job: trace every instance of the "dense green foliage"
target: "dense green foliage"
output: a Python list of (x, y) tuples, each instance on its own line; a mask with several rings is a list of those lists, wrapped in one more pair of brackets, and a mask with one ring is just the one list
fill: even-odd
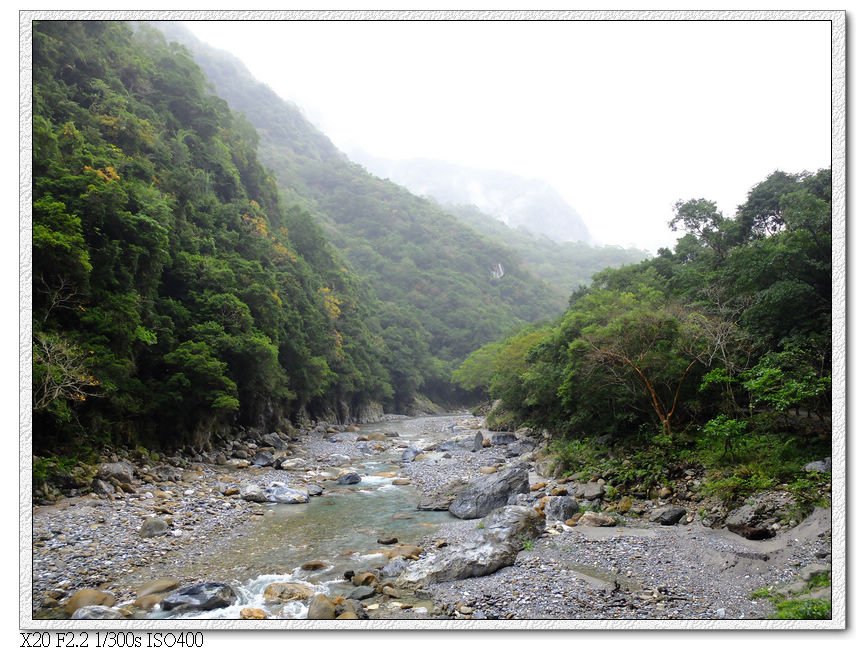
[(527, 263), (503, 241), (495, 241), (473, 230), (435, 203), (416, 196), (398, 185), (375, 177), (350, 161), (291, 104), (254, 79), (236, 58), (201, 43), (180, 26), (168, 23), (159, 25), (168, 34), (189, 47), (216, 90), (232, 108), (245, 114), (261, 135), (260, 157), (272, 170), (286, 201), (307, 207), (324, 227), (330, 240), (344, 254), (357, 274), (366, 280), (378, 298), (393, 361), (391, 378), (397, 404), (406, 403), (418, 388), (434, 399), (447, 399), (451, 393), (450, 372), (457, 363), (478, 346), (514, 332), (528, 323), (554, 317), (565, 303), (561, 292), (557, 292), (530, 272)]
[(558, 434), (557, 448), (566, 465), (590, 473), (600, 473), (624, 485), (648, 488), (683, 466), (701, 464), (709, 470), (706, 484), (729, 500), (800, 477), (802, 461), (828, 455), (831, 384), (831, 184), (828, 170), (796, 175), (777, 172), (753, 188), (733, 219), (722, 216), (713, 202), (702, 199), (678, 203), (671, 227), (685, 231), (673, 251), (662, 249), (654, 259), (597, 274), (592, 285), (573, 294), (567, 313), (530, 347), (517, 338), (488, 345), (471, 354), (453, 376), (468, 387), (485, 389), (511, 415), (501, 421), (543, 426)]
[(257, 161), (257, 132), (207, 90), (204, 76), (183, 47), (168, 44), (153, 28), (134, 31), (123, 23), (84, 22), (41, 22), (33, 31), (33, 314), (34, 450), (57, 450), (84, 440), (127, 443), (137, 440), (168, 446), (205, 443), (211, 434), (239, 425), (270, 427), (303, 413), (335, 412), (345, 417), (368, 401), (391, 398), (390, 377), (406, 370), (392, 329), (396, 316), (372, 314), (367, 291), (348, 270), (307, 211), (281, 203), (274, 181)]

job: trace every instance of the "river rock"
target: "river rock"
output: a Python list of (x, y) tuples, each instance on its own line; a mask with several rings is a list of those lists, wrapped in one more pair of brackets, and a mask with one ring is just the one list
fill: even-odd
[(350, 619), (369, 619), (364, 607), (358, 599), (347, 598), (338, 605), (336, 609), (338, 613), (337, 618)]
[(307, 619), (314, 620), (332, 620), (336, 618), (335, 605), (323, 594), (319, 593), (313, 597), (308, 608)]
[(71, 595), (64, 606), (64, 610), (70, 615), (80, 608), (96, 605), (110, 607), (114, 605), (116, 601), (115, 597), (110, 593), (94, 589), (81, 589)]
[(751, 539), (757, 539), (755, 531), (765, 530), (772, 532), (765, 537), (773, 536), (772, 526), (782, 519), (786, 519), (791, 511), (795, 509), (795, 500), (793, 496), (787, 493), (778, 491), (767, 491), (756, 494), (749, 498), (748, 502), (728, 514), (725, 520), (725, 524), (728, 529), (744, 537)]
[[(605, 489), (604, 485), (598, 482), (591, 481), (581, 486), (582, 498), (591, 501), (603, 498), (605, 494)], [(577, 496), (576, 492), (574, 496)]]
[(164, 611), (174, 611), (178, 613), (189, 611), (208, 611), (230, 606), (235, 603), (238, 597), (232, 588), (227, 584), (215, 582), (206, 582), (192, 585), (173, 592), (164, 598), (161, 604)]
[(473, 446), (472, 451), (475, 452), (480, 451), (483, 447), (484, 435), (479, 431), (474, 435)]
[(373, 597), (376, 593), (375, 587), (364, 585), (366, 586), (360, 586), (355, 588), (348, 594), (347, 598), (357, 600), (362, 600)]
[(297, 489), (279, 485), (274, 485), (265, 489), (266, 499), (268, 502), (284, 504), (296, 504), (307, 503), (309, 500), (309, 493), (305, 490)]
[(325, 490), (319, 485), (310, 483), (306, 487), (307, 492), (310, 497), (317, 496), (321, 496)]
[(547, 477), (553, 477), (557, 475), (562, 466), (559, 460), (555, 458), (545, 458), (547, 459), (538, 460), (535, 464), (535, 470), (540, 476)]
[(492, 445), (508, 445), (517, 441), (517, 437), (514, 433), (506, 432), (499, 432), (490, 434), (490, 441)]
[(649, 520), (667, 526), (676, 525), (679, 521), (686, 513), (686, 509), (679, 506), (667, 506), (655, 510), (649, 515)]
[(502, 567), (512, 565), (519, 551), (523, 549), (525, 541), (539, 536), (544, 531), (544, 518), (532, 508), (524, 506), (505, 506), (494, 511), (485, 518), (483, 527), (470, 535), (466, 540), (449, 546), (414, 563), (398, 580), (399, 585), (414, 588), (437, 582), (445, 582), (490, 574)]
[[(472, 451), (475, 449), (477, 434), (472, 436), (457, 436), (443, 442), (438, 445), (438, 450), (444, 452), (448, 451), (465, 450)], [(481, 444), (483, 439), (481, 434)]]
[(361, 476), (355, 472), (351, 472), (339, 477), (336, 483), (340, 485), (345, 485), (356, 484), (361, 482)]
[(144, 611), (150, 611), (154, 609), (156, 605), (160, 604), (163, 599), (169, 594), (166, 593), (154, 593), (144, 596), (140, 596), (133, 602), (133, 606)]
[(417, 506), (417, 510), (428, 511), (441, 511), (448, 510), (458, 493), (465, 489), (467, 485), (464, 481), (457, 479), (438, 489), (424, 495)]
[(288, 458), (280, 461), (279, 468), (283, 470), (290, 471), (297, 471), (306, 469), (307, 465), (307, 460), (300, 458)]
[(276, 582), (268, 585), (263, 592), (263, 597), (266, 603), (275, 603), (309, 599), (313, 594), (312, 588), (303, 584), (291, 582)]
[(575, 515), (579, 510), (579, 505), (573, 497), (567, 496), (558, 496), (554, 497), (550, 497), (546, 507), (546, 513), (548, 517), (558, 521), (566, 521)]
[(183, 477), (183, 471), (177, 467), (163, 463), (155, 466), (150, 470), (150, 474), (154, 476), (158, 481), (165, 482), (180, 482)]
[(389, 558), (402, 557), (417, 559), (423, 552), (423, 548), (415, 545), (401, 544), (385, 551)]
[(179, 584), (178, 580), (165, 578), (151, 581), (144, 584), (137, 588), (136, 592), (139, 597), (147, 596), (153, 594), (163, 593), (171, 591), (177, 588)]
[(318, 560), (314, 560), (305, 563), (301, 565), (300, 569), (307, 571), (316, 571), (327, 568), (329, 566), (326, 562)]
[(115, 462), (113, 463), (105, 463), (101, 464), (97, 473), (97, 477), (107, 481), (115, 480), (121, 483), (130, 484), (134, 481), (134, 468), (129, 462)]
[(274, 466), (274, 457), (270, 452), (266, 451), (258, 451), (252, 459), (252, 465), (257, 467)]
[(822, 460), (814, 461), (807, 464), (802, 469), (807, 472), (818, 472), (825, 473), (831, 471), (831, 457), (827, 457)]
[(482, 517), (499, 507), (506, 505), (511, 494), (528, 492), (528, 471), (521, 467), (514, 467), (472, 481), (466, 488), (457, 494), (449, 508), (450, 513), (462, 519), (474, 519)]
[(139, 535), (143, 538), (155, 537), (166, 533), (169, 527), (168, 521), (160, 517), (150, 517), (143, 522), (139, 530)]
[(71, 616), (72, 620), (119, 620), (125, 618), (123, 612), (115, 608), (102, 605), (92, 605), (78, 608)]
[(608, 527), (615, 526), (616, 520), (611, 516), (591, 511), (587, 511), (579, 518), (579, 524), (586, 526), (599, 527)]
[(384, 538), (378, 538), (376, 543), (383, 545), (392, 545), (398, 543), (398, 538), (394, 537), (388, 537)]
[(262, 440), (265, 445), (272, 447), (276, 450), (284, 450), (287, 448), (287, 444), (283, 440), (277, 433), (274, 432), (263, 435)]
[(399, 576), (400, 574), (410, 566), (410, 562), (406, 557), (398, 556), (392, 559), (380, 569), (380, 575), (384, 578), (391, 578)]
[(520, 456), (528, 453), (534, 450), (536, 443), (529, 439), (521, 439), (507, 445), (506, 456), (511, 458)]
[(351, 583), (356, 586), (367, 586), (372, 585), (378, 582), (378, 580), (375, 574), (371, 572), (363, 572), (352, 576)]
[(116, 491), (113, 485), (103, 480), (96, 478), (94, 478), (91, 484), (91, 490), (98, 495), (102, 495), (106, 496), (115, 494)]
[(240, 489), (240, 494), (241, 498), (247, 501), (258, 503), (263, 503), (267, 501), (267, 495), (262, 487), (256, 484), (247, 484)]
[(240, 610), (240, 618), (244, 620), (264, 620), (268, 618), (267, 613), (263, 610), (259, 608), (246, 607)]
[(417, 456), (421, 454), (422, 450), (412, 447), (403, 451), (401, 458), (402, 462), (413, 462)]

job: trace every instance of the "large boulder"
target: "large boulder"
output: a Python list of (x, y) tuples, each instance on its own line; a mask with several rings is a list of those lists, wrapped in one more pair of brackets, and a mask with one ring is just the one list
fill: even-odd
[(263, 598), (266, 603), (273, 603), (286, 602), (296, 600), (306, 600), (312, 597), (313, 593), (313, 589), (305, 584), (290, 582), (275, 582), (268, 585), (263, 592)]
[(802, 469), (807, 472), (816, 472), (825, 473), (831, 471), (831, 457), (827, 457), (822, 460), (814, 461), (807, 464)]
[(613, 517), (603, 513), (587, 511), (580, 517), (579, 521), (580, 525), (595, 527), (611, 527), (616, 525), (616, 519)]
[(324, 594), (318, 593), (312, 599), (308, 608), (307, 619), (326, 620), (333, 620), (336, 616), (336, 611), (334, 603), (329, 600)]
[(278, 434), (274, 432), (263, 435), (262, 440), (265, 445), (272, 447), (276, 450), (284, 450), (288, 447), (286, 444)]
[(729, 513), (725, 521), (725, 525), (729, 530), (749, 539), (763, 539), (774, 536), (774, 525), (790, 519), (791, 515), (795, 513), (796, 507), (794, 497), (786, 492), (774, 491), (768, 491), (753, 495), (745, 504)]
[(604, 485), (596, 482), (590, 482), (578, 485), (574, 490), (574, 497), (580, 497), (589, 501), (593, 501), (604, 497), (606, 492)]
[(530, 452), (534, 450), (536, 446), (536, 443), (530, 439), (523, 438), (507, 445), (506, 454), (507, 457), (517, 457)]
[(72, 620), (118, 620), (126, 618), (120, 610), (102, 605), (91, 605), (77, 609), (72, 616)]
[(491, 433), (490, 440), (492, 445), (509, 445), (516, 442), (517, 438), (514, 433), (506, 432)]
[(546, 507), (546, 513), (548, 517), (557, 521), (565, 521), (569, 519), (579, 512), (579, 504), (572, 496), (553, 496), (549, 498)]
[(170, 524), (164, 518), (158, 517), (148, 517), (142, 524), (139, 530), (139, 535), (143, 538), (147, 538), (154, 537), (165, 534), (168, 530)]
[(309, 493), (305, 490), (287, 487), (276, 483), (264, 490), (265, 495), (268, 502), (284, 504), (297, 504), (309, 502)]
[(527, 469), (520, 467), (513, 467), (472, 481), (467, 487), (457, 494), (449, 508), (450, 513), (462, 519), (474, 519), (482, 517), (496, 509), (507, 504), (509, 498), (512, 494), (525, 493), (529, 492), (528, 474)]
[(361, 482), (361, 476), (355, 472), (351, 472), (339, 477), (337, 484), (341, 485), (345, 485), (356, 484)]
[(458, 493), (465, 489), (467, 484), (461, 480), (455, 480), (440, 488), (430, 492), (422, 496), (417, 506), (417, 510), (428, 511), (445, 511), (449, 509), (455, 498)]
[(121, 483), (130, 484), (134, 481), (134, 469), (132, 465), (126, 462), (116, 462), (112, 463), (104, 463), (98, 468), (97, 477), (106, 481), (115, 480)]
[[(457, 436), (441, 443), (437, 448), (441, 451), (454, 451), (459, 450), (476, 451), (476, 439), (478, 434), (466, 436)], [(482, 445), (483, 437), (481, 433), (481, 443)]]
[(267, 495), (261, 486), (254, 484), (249, 484), (244, 486), (240, 490), (240, 494), (241, 498), (247, 501), (259, 503), (263, 503), (267, 501)]
[(414, 588), (438, 582), (446, 582), (490, 574), (505, 566), (512, 565), (517, 555), (527, 541), (538, 537), (544, 530), (545, 519), (533, 508), (524, 506), (505, 506), (489, 514), (483, 521), (484, 525), (462, 542), (445, 547), (436, 553), (428, 555), (414, 563), (397, 580), (399, 585)]
[(233, 589), (227, 584), (215, 582), (206, 582), (192, 585), (171, 593), (162, 600), (161, 606), (164, 611), (173, 611), (177, 613), (189, 611), (207, 611), (227, 607), (235, 603), (238, 598)]
[(90, 606), (96, 605), (110, 607), (114, 605), (116, 601), (115, 597), (109, 593), (94, 589), (82, 589), (72, 594), (64, 606), (65, 611), (70, 615), (79, 609)]
[(650, 515), (650, 521), (669, 526), (672, 525), (676, 525), (686, 513), (685, 508), (678, 506), (667, 506), (654, 510)]
[(259, 467), (272, 466), (274, 465), (274, 457), (270, 452), (266, 451), (258, 451), (254, 456), (251, 461), (252, 465)]
[(164, 482), (178, 482), (182, 480), (183, 470), (178, 467), (162, 463), (151, 468), (149, 473), (159, 481)]

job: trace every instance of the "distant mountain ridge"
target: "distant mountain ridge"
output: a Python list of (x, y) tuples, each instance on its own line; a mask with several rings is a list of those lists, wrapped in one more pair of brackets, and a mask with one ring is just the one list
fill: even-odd
[(422, 196), (428, 196), (443, 204), (474, 205), (482, 212), (498, 219), (513, 228), (524, 228), (530, 232), (543, 235), (557, 242), (581, 242), (592, 243), (592, 237), (583, 219), (555, 189), (542, 180), (525, 178), (516, 174), (495, 170), (470, 168), (443, 161), (425, 159), (391, 160), (380, 158), (361, 150), (350, 151), (350, 157), (367, 168), (371, 173), (391, 180)]

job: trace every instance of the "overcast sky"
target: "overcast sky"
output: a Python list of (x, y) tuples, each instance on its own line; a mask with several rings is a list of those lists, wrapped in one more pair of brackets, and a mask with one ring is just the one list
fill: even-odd
[(775, 21), (744, 22), (246, 22), (188, 22), (196, 36), (241, 58), (255, 76), (292, 101), (344, 151), (360, 148), (382, 158), (432, 158), (479, 168), (498, 169), (548, 181), (582, 216), (599, 242), (638, 246), (653, 251), (676, 240), (667, 227), (676, 200), (702, 197), (717, 201), (725, 215), (731, 216), (751, 187), (776, 169), (793, 172), (830, 166), (830, 23)]

